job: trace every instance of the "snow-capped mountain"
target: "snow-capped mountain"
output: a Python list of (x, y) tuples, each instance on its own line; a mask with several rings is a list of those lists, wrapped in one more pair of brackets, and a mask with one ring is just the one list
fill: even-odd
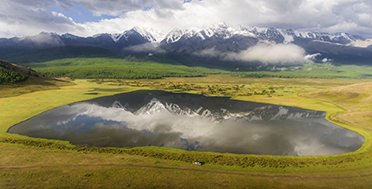
[[(326, 58), (328, 58), (340, 61), (337, 57), (344, 53), (342, 60), (365, 61), (372, 57), (370, 50), (366, 50), (367, 48), (355, 49), (355, 41), (366, 41), (362, 37), (346, 33), (336, 33), (314, 32), (297, 31), (290, 29), (285, 29), (269, 27), (232, 27), (222, 24), (210, 27), (179, 30), (174, 30), (169, 33), (165, 37), (160, 43), (160, 47), (170, 53), (183, 54), (199, 54), (204, 51), (210, 49), (217, 52), (238, 52), (243, 51), (259, 43), (278, 44), (294, 44), (303, 48), (307, 54), (316, 54), (320, 53), (319, 60)], [(355, 54), (349, 53), (357, 51), (361, 56), (356, 57)]]
[(304, 40), (312, 41), (314, 40), (327, 42), (341, 44), (348, 44), (354, 41), (359, 40), (365, 40), (361, 37), (356, 35), (352, 35), (347, 33), (336, 33), (314, 32), (307, 32), (297, 31), (290, 29), (284, 29), (269, 27), (270, 28), (258, 27), (243, 27), (235, 28), (224, 25), (218, 25), (212, 27), (201, 29), (196, 29), (174, 30), (169, 33), (162, 42), (165, 43), (176, 43), (183, 40), (190, 39), (207, 40), (211, 38), (228, 39), (237, 36), (252, 38), (259, 40), (271, 42), (276, 43), (292, 43), (297, 41)]
[(348, 61), (369, 63), (372, 58), (372, 48), (367, 46), (372, 43), (362, 37), (346, 33), (333, 33), (300, 31), (269, 27), (233, 27), (222, 24), (218, 24), (210, 27), (182, 29), (175, 29), (164, 35), (154, 31), (137, 27), (128, 30), (121, 33), (113, 34), (103, 33), (88, 37), (82, 37), (71, 34), (67, 34), (59, 35), (55, 33), (49, 33), (43, 32), (35, 36), (7, 38), (0, 38), (0, 58), (5, 57), (12, 57), (12, 54), (17, 54), (20, 49), (25, 52), (29, 50), (52, 48), (64, 48), (63, 54), (68, 48), (90, 47), (94, 48), (93, 56), (100, 49), (111, 52), (117, 55), (140, 54), (155, 54), (159, 53), (163, 54), (182, 55), (192, 56), (204, 50), (212, 49), (218, 52), (240, 52), (261, 43), (274, 44), (294, 44), (303, 48), (307, 54), (322, 54), (323, 58), (329, 58), (338, 61)]
[(215, 25), (215, 26), (207, 28), (201, 29), (194, 29), (178, 30), (174, 30), (169, 33), (165, 38), (163, 41), (167, 43), (174, 43), (180, 40), (181, 39), (198, 38), (201, 40), (205, 40), (211, 38), (220, 38), (227, 39), (233, 37), (234, 35), (238, 35), (250, 37), (256, 37), (256, 35), (251, 32), (247, 30), (238, 30), (233, 28), (226, 25)]
[[(184, 107), (174, 103), (162, 102), (154, 98), (149, 102), (133, 113), (137, 115), (142, 114), (153, 114), (161, 112), (164, 113), (168, 113), (176, 115), (181, 115), (191, 117), (197, 117), (207, 119), (218, 122), (229, 119), (233, 119), (237, 120), (241, 119), (249, 121), (266, 120), (279, 120), (296, 119), (323, 118), (326, 114), (323, 112), (309, 111), (297, 112), (289, 109), (285, 107), (269, 106), (271, 105), (259, 107), (249, 111), (235, 112), (231, 112), (225, 109), (210, 110), (201, 106), (199, 108), (195, 109)], [(119, 108), (125, 110), (120, 103)]]
[(106, 107), (117, 108), (135, 115), (170, 114), (205, 119), (212, 121), (219, 122), (230, 119), (237, 120), (245, 120), (249, 121), (258, 120), (273, 120), (304, 119), (319, 119), (324, 118), (325, 114), (324, 112), (316, 111), (311, 111), (303, 109), (281, 106), (264, 105), (260, 104), (247, 102), (250, 106), (248, 107), (240, 101), (232, 101), (227, 98), (211, 98), (201, 97), (197, 95), (185, 94), (179, 94), (177, 95), (162, 91), (140, 91), (135, 95), (142, 101), (130, 101), (130, 98), (134, 98), (130, 94), (126, 95), (117, 95), (112, 104), (111, 105), (109, 100), (96, 99), (95, 104), (101, 105)]
[[(221, 24), (210, 27), (202, 28), (180, 29), (175, 29), (171, 31), (164, 37), (160, 34), (156, 32), (147, 30), (139, 27), (135, 27), (122, 33), (110, 34), (106, 33), (98, 34), (88, 37), (81, 37), (68, 33), (61, 35), (54, 33), (43, 32), (37, 35), (20, 38), (16, 37), (7, 39), (4, 38), (0, 39), (1, 45), (23, 45), (27, 43), (31, 43), (41, 45), (55, 45), (55, 46), (85, 43), (93, 46), (95, 43), (102, 44), (100, 41), (106, 41), (103, 43), (108, 43), (115, 44), (122, 43), (122, 46), (129, 46), (144, 43), (152, 43), (156, 42), (164, 44), (170, 44), (180, 42), (184, 42), (188, 40), (199, 41), (222, 40), (228, 40), (235, 37), (245, 38), (252, 38), (252, 39), (277, 43), (294, 43), (297, 41), (305, 40), (312, 41), (320, 41), (346, 45), (358, 40), (364, 40), (362, 37), (345, 33), (304, 32), (288, 29), (256, 27), (232, 27), (222, 24)], [(156, 33), (154, 36), (151, 32)]]
[(363, 37), (346, 33), (334, 33), (316, 32), (298, 31), (290, 29), (285, 29), (269, 27), (231, 27), (224, 25), (218, 25), (200, 29), (173, 30), (160, 42), (162, 48), (171, 53), (182, 54), (199, 54), (202, 52), (212, 53), (209, 49), (218, 53), (233, 52), (241, 52), (260, 43), (273, 44), (293, 44), (303, 48), (307, 54), (321, 54), (316, 61), (320, 61), (324, 59), (331, 59), (341, 63), (347, 63), (349, 62), (367, 64), (371, 64), (372, 55), (371, 48), (368, 48), (354, 45), (366, 41)]
[(88, 37), (82, 37), (67, 33), (62, 35), (59, 35), (55, 33), (51, 33), (43, 32), (37, 35), (33, 36), (29, 36), (21, 38), (16, 37), (7, 39), (0, 39), (0, 43), (1, 47), (35, 47), (35, 45), (38, 47), (47, 47), (70, 46), (94, 46), (106, 48), (112, 50), (119, 50), (125, 47), (147, 43), (156, 42), (155, 38), (147, 31), (137, 27), (136, 27), (119, 34), (111, 34), (103, 33)]
[(257, 44), (259, 39), (251, 32), (247, 30), (236, 29), (225, 25), (216, 25), (208, 28), (196, 29), (174, 30), (169, 33), (160, 43), (162, 48), (163, 48), (170, 52), (174, 52), (191, 53), (203, 50), (204, 49), (214, 48), (220, 51), (238, 51), (242, 49), (246, 49)]
[(63, 44), (62, 37), (55, 33), (52, 33), (42, 32), (38, 34), (33, 36), (20, 37), (22, 38), (15, 37), (7, 39), (3, 38), (4, 39), (0, 39), (0, 43), (1, 47), (27, 47), (31, 48), (38, 47), (45, 47), (58, 46), (62, 46)]
[(98, 34), (91, 37), (96, 38), (98, 38), (106, 35), (111, 37), (112, 41), (116, 43), (120, 43), (122, 41), (130, 41), (132, 37), (133, 38), (135, 37), (141, 40), (148, 42), (155, 42), (156, 40), (152, 35), (151, 33), (146, 30), (143, 29), (138, 27), (135, 27), (131, 29), (123, 32), (124, 33), (108, 34)]
[(135, 27), (122, 33), (116, 34), (106, 34), (108, 33), (99, 34), (89, 37), (70, 40), (71, 38), (69, 40), (70, 43), (67, 43), (68, 39), (65, 39), (66, 43), (67, 44), (71, 45), (71, 43), (78, 46), (80, 45), (84, 45), (101, 47), (112, 50), (116, 52), (121, 52), (124, 48), (132, 46), (139, 45), (147, 43), (151, 43), (156, 41), (154, 37), (148, 31)]

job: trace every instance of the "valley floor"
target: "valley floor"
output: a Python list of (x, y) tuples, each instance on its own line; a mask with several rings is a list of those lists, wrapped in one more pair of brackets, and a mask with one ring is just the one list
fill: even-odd
[[(36, 91), (21, 85), (17, 87), (0, 86), (0, 188), (92, 188), (96, 187), (109, 188), (204, 188), (349, 188), (370, 188), (372, 184), (372, 148), (371, 144), (372, 124), (372, 80), (342, 79), (308, 79), (294, 78), (290, 79), (268, 78), (244, 78), (227, 75), (211, 75), (207, 77), (193, 78), (171, 78), (151, 80), (77, 80), (66, 82), (58, 82), (48, 87), (39, 87)], [(259, 164), (255, 166), (243, 167), (233, 163), (208, 163), (203, 166), (196, 166), (189, 162), (170, 158), (166, 156), (157, 157), (151, 153), (141, 155), (130, 153), (118, 153), (114, 150), (110, 153), (99, 151), (77, 149), (66, 142), (42, 139), (35, 139), (6, 133), (7, 129), (17, 123), (47, 110), (66, 104), (96, 97), (131, 91), (139, 89), (159, 89), (180, 92), (201, 93), (207, 95), (226, 95), (236, 99), (294, 106), (311, 109), (326, 111), (328, 119), (344, 127), (357, 131), (365, 137), (366, 142), (358, 151), (346, 154), (339, 155), (312, 157), (279, 157), (243, 155), (249, 159), (260, 158), (263, 162), (274, 159), (276, 163), (286, 162), (289, 166), (279, 167), (272, 165)], [(170, 149), (143, 147), (143, 152), (158, 151), (164, 154), (171, 153), (189, 153)], [(291, 165), (291, 161), (305, 163), (300, 166)], [(224, 155), (223, 158), (233, 157), (233, 155)], [(217, 154), (199, 153), (208, 156)]]

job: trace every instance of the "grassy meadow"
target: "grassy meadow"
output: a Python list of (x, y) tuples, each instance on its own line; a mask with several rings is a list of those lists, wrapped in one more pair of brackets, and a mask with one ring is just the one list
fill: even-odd
[(260, 77), (260, 78), (264, 77), (285, 78), (321, 78), (325, 79), (336, 78), (345, 78), (368, 79), (372, 79), (372, 67), (368, 66), (344, 65), (333, 65), (328, 63), (326, 64), (306, 64), (302, 66), (295, 66), (287, 68), (287, 69), (271, 71), (247, 72), (237, 74), (242, 77)]
[(27, 64), (26, 65), (47, 76), (52, 77), (68, 77), (78, 79), (95, 79), (99, 78), (104, 79), (158, 79), (168, 77), (198, 77), (213, 74), (227, 74), (236, 75), (240, 77), (263, 78), (271, 77), (276, 78), (344, 78), (367, 79), (372, 79), (372, 67), (367, 66), (345, 65), (336, 66), (331, 64), (308, 64), (301, 66), (294, 66), (283, 69), (276, 69), (269, 71), (235, 72), (219, 69), (215, 69), (200, 67), (190, 67), (182, 65), (163, 64), (155, 62), (134, 60), (115, 58), (67, 58), (43, 62), (39, 62)]
[(132, 61), (126, 59), (112, 58), (72, 58), (68, 59), (62, 59), (49, 61), (45, 62), (28, 64), (27, 66), (30, 66), (37, 71), (49, 77), (67, 77), (79, 79), (97, 78), (128, 79), (158, 79), (166, 77), (192, 77), (205, 76), (208, 74), (225, 72), (226, 71), (215, 69), (211, 69), (200, 67), (189, 67), (181, 65), (167, 65), (154, 62)]
[[(372, 81), (368, 77), (369, 70), (356, 67), (349, 71), (346, 67), (331, 67), (337, 70), (346, 70), (335, 77), (321, 77), (323, 73), (314, 78), (302, 75), (307, 68), (298, 69), (299, 75), (292, 75), (281, 72), (271, 72), (274, 76), (253, 76), (248, 73), (232, 73), (221, 70), (213, 70), (204, 68), (162, 65), (155, 63), (123, 63), (127, 60), (112, 60), (106, 65), (102, 65), (103, 59), (65, 59), (48, 62), (35, 63), (30, 66), (45, 75), (67, 77), (59, 80), (37, 81), (28, 81), (14, 85), (0, 85), (0, 188), (92, 188), (96, 187), (115, 188), (193, 188), (197, 187), (206, 188), (326, 188), (370, 188), (372, 184), (372, 148), (371, 144), (372, 128)], [(365, 143), (358, 151), (337, 155), (298, 157), (290, 156), (246, 155), (202, 152), (194, 152), (156, 147), (120, 148), (90, 148), (75, 146), (63, 141), (40, 139), (6, 133), (11, 126), (47, 110), (66, 104), (92, 98), (137, 90), (141, 89), (158, 89), (177, 92), (185, 92), (216, 96), (229, 96), (235, 99), (293, 106), (327, 112), (327, 119), (343, 127), (356, 131), (365, 137)], [(108, 69), (107, 75), (113, 73), (114, 77), (96, 77), (97, 72)], [(194, 166), (192, 161), (206, 161), (205, 166)], [(286, 77), (274, 75), (278, 73), (286, 75)], [(135, 76), (126, 76), (132, 71)], [(154, 65), (149, 70), (148, 64)], [(130, 78), (143, 78), (134, 80)]]

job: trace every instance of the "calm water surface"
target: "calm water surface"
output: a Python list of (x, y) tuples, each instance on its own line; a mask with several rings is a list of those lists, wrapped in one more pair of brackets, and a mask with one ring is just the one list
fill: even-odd
[(355, 132), (342, 128), (326, 120), (324, 112), (314, 111), (297, 108), (233, 100), (222, 97), (207, 97), (200, 95), (167, 92), (161, 91), (137, 91), (134, 92), (99, 98), (63, 106), (38, 115), (9, 129), (9, 132), (34, 137), (53, 139), (67, 140), (74, 144), (78, 144), (102, 147), (119, 147), (158, 146), (176, 148), (195, 151), (206, 151), (248, 154), (295, 155), (297, 156), (312, 155), (338, 154), (357, 150), (363, 144), (363, 137)]

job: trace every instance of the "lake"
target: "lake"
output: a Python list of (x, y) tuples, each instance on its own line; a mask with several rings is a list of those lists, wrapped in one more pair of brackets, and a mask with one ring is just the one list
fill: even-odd
[(364, 138), (359, 134), (336, 125), (326, 120), (324, 112), (303, 109), (299, 108), (251, 102), (232, 100), (226, 97), (207, 97), (202, 95), (144, 90), (93, 99), (62, 106), (40, 114), (10, 128), (8, 132), (34, 137), (52, 139), (66, 140), (74, 144), (101, 147), (124, 147), (157, 146), (195, 151), (204, 151), (229, 153), (304, 156), (336, 154), (355, 151), (363, 144)]

